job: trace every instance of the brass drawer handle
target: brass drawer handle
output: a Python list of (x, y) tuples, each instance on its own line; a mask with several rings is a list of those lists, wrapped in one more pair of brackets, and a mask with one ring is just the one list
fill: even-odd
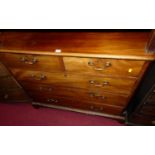
[(108, 81), (104, 81), (103, 84), (105, 86), (109, 85), (109, 82)]
[(97, 93), (93, 93), (91, 92), (89, 93), (90, 97), (102, 97), (100, 98), (105, 99), (108, 98), (104, 96)]
[(106, 62), (104, 66), (104, 68), (111, 67), (112, 66), (111, 62)]
[(95, 66), (95, 64), (91, 61), (89, 61), (88, 64), (90, 66), (94, 66), (94, 70), (99, 71), (101, 71), (112, 66), (111, 62), (106, 62), (103, 66), (103, 68), (99, 68)]
[(91, 84), (95, 84), (97, 82), (93, 80), (90, 80), (89, 83)]
[(46, 78), (46, 76), (42, 74), (38, 76), (33, 74), (32, 73), (32, 78), (35, 80), (42, 81), (40, 80), (45, 80)]
[(50, 98), (51, 99), (47, 99), (47, 102), (54, 103), (58, 103), (58, 100)]
[(89, 61), (88, 64), (90, 66), (94, 66), (94, 63), (91, 61)]
[(100, 85), (97, 81), (93, 80), (90, 80), (89, 83), (93, 85), (94, 83), (94, 86), (98, 87), (102, 87), (110, 85), (109, 84), (109, 82), (107, 81), (103, 81), (102, 85), (101, 83)]
[(104, 109), (105, 108), (101, 107), (99, 109), (94, 107), (93, 105), (91, 106), (90, 107), (91, 110), (99, 111), (103, 111)]
[(94, 70), (99, 71), (103, 71), (105, 69), (103, 68), (96, 68), (95, 66)]
[(22, 56), (20, 60), (22, 60), (20, 61), (26, 64), (32, 65), (37, 63), (39, 61), (34, 57), (31, 58), (31, 59), (26, 56), (23, 56), (23, 58)]
[(39, 88), (40, 91), (50, 91), (51, 93), (52, 89), (53, 88), (48, 87), (50, 88), (43, 88), (41, 85)]

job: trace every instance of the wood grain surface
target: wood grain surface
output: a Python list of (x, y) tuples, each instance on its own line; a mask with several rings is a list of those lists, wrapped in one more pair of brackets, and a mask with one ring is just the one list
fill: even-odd
[[(0, 36), (0, 51), (3, 52), (19, 52), (19, 53), (23, 52), (31, 54), (33, 53), (40, 54), (57, 55), (80, 56), (94, 56), (106, 58), (133, 59), (155, 60), (154, 54), (145, 53), (145, 48), (147, 43), (149, 39), (150, 32), (69, 32), (71, 33), (65, 32), (9, 32), (2, 32)], [(56, 49), (61, 49), (61, 53), (55, 53)]]
[[(60, 32), (3, 32), (0, 33), (0, 61), (8, 68), (11, 73), (26, 91), (35, 103), (39, 102), (45, 105), (60, 106), (73, 109), (86, 110), (99, 113), (107, 113), (105, 114), (124, 116), (122, 115), (149, 65), (151, 61), (155, 61), (155, 55), (152, 53), (146, 53), (147, 44), (150, 34), (148, 31), (144, 32), (140, 31), (134, 32), (126, 32), (128, 31), (120, 32)], [(1, 98), (6, 98), (10, 101), (16, 99), (13, 97), (22, 98), (21, 92), (15, 91), (14, 92), (8, 91), (8, 94), (1, 93)], [(4, 82), (12, 85), (10, 79), (1, 81), (1, 86), (5, 87)], [(2, 71), (0, 75), (6, 75)], [(0, 69), (3, 67), (0, 64)]]

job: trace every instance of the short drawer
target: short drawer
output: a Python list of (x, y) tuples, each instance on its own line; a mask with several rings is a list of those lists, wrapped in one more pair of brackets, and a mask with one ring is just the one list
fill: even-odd
[(114, 93), (130, 94), (136, 81), (136, 79), (134, 78), (116, 78), (104, 77), (88, 76), (72, 74), (54, 73), (43, 72), (37, 71), (21, 70), (15, 69), (11, 69), (11, 70), (14, 75), (19, 81), (23, 81), (33, 83), (51, 84), (54, 86), (59, 86), (75, 88), (80, 88), (90, 90), (99, 90), (106, 91)]
[(15, 89), (17, 90), (10, 90), (0, 91), (0, 101), (5, 102), (25, 102), (30, 101), (29, 97), (26, 95), (24, 91), (20, 89)]
[(9, 73), (5, 66), (0, 62), (0, 77), (8, 76), (9, 74)]
[(101, 105), (89, 102), (82, 101), (80, 102), (75, 99), (70, 99), (58, 96), (53, 96), (48, 94), (44, 95), (42, 95), (39, 93), (33, 93), (32, 97), (34, 102), (38, 102), (52, 105), (66, 107), (70, 108), (74, 109), (72, 108), (83, 110), (93, 111), (95, 112), (111, 114), (116, 115), (121, 115), (123, 111), (123, 108), (121, 107), (106, 105)]
[(46, 96), (47, 95), (63, 97), (71, 99), (75, 99), (77, 102), (81, 102), (82, 101), (96, 103), (102, 105), (111, 105), (123, 107), (127, 107), (126, 106), (128, 102), (128, 96), (112, 94), (113, 93), (109, 93), (102, 91), (101, 92), (95, 91), (90, 90), (90, 91), (82, 89), (76, 89), (64, 87), (55, 87), (47, 85), (42, 85), (36, 84), (38, 85), (31, 84), (31, 86), (30, 88), (30, 84), (23, 84), (24, 87), (30, 95), (34, 93), (39, 93)]
[(5, 65), (10, 68), (19, 68), (23, 69), (36, 70), (52, 72), (62, 71), (63, 69), (63, 67), (61, 59), (59, 57), (53, 56), (32, 55), (22, 54), (13, 54), (5, 53), (0, 55), (2, 55), (1, 61), (4, 62)]
[(0, 90), (7, 89), (13, 89), (20, 88), (20, 86), (12, 77), (8, 76), (7, 77), (3, 77), (3, 79), (1, 76), (0, 81)]
[(71, 72), (85, 74), (97, 75), (104, 76), (102, 75), (120, 76), (131, 76), (135, 77), (139, 76), (141, 70), (145, 62), (143, 61), (124, 60), (107, 59), (91, 58), (85, 58), (69, 57), (65, 57), (63, 58), (65, 66), (65, 67), (68, 72)]

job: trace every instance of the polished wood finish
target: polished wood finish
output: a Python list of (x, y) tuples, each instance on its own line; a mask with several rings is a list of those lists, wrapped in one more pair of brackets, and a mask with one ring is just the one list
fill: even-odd
[[(0, 36), (0, 40), (1, 44), (0, 49), (1, 52), (13, 52), (34, 54), (36, 53), (43, 54), (54, 55), (52, 54), (58, 55), (79, 56), (83, 56), (87, 57), (87, 56), (92, 54), (93, 58), (96, 55), (104, 58), (135, 59), (154, 60), (154, 54), (145, 54), (144, 49), (149, 38), (150, 32), (2, 32)], [(55, 54), (55, 49), (61, 49), (62, 53)]]
[(76, 88), (60, 87), (51, 87), (48, 85), (44, 85), (34, 84), (30, 87), (28, 89), (27, 85), (29, 84), (22, 84), (29, 94), (38, 93), (38, 96), (46, 96), (46, 94), (47, 94), (52, 97), (57, 96), (68, 98), (72, 100), (72, 99), (76, 101), (80, 102), (81, 100), (89, 102), (93, 102), (101, 105), (103, 104), (119, 106), (125, 107), (125, 106), (127, 103), (128, 96), (109, 93), (104, 91), (98, 91), (88, 90), (90, 91), (83, 89), (78, 89), (78, 92)]
[(155, 55), (145, 53), (145, 47), (147, 43), (149, 34), (148, 32), (2, 32), (0, 35), (0, 59), (33, 100), (36, 103), (40, 103), (46, 106), (59, 106), (63, 107), (89, 111), (113, 116), (122, 117), (124, 112), (126, 109), (128, 104), (151, 61), (155, 61)]
[(67, 71), (70, 72), (76, 73), (77, 72), (83, 74), (97, 75), (101, 76), (105, 75), (120, 76), (131, 76), (135, 77), (138, 76), (144, 64), (144, 61), (133, 61), (108, 59), (100, 59), (82, 58), (78, 58), (74, 57), (70, 58), (68, 57), (64, 57), (64, 61), (65, 65)]
[(8, 54), (2, 54), (1, 59), (2, 62), (8, 67), (15, 68), (28, 69), (33, 70), (46, 71), (50, 72), (63, 71), (63, 67), (61, 61), (61, 59), (57, 57), (53, 56), (44, 56), (21, 54), (10, 54), (6, 53)]
[(54, 96), (56, 95), (52, 96), (51, 94), (42, 95), (37, 93), (32, 93), (34, 94), (29, 94), (33, 97), (33, 101), (36, 102), (40, 102), (49, 104), (54, 105), (58, 105), (67, 107), (80, 109), (94, 111), (101, 113), (108, 113), (116, 115), (121, 115), (121, 114), (123, 110), (123, 108), (118, 106), (114, 106), (106, 104), (104, 105), (105, 104), (100, 105), (102, 104), (97, 104), (94, 102), (82, 100), (81, 99), (79, 103), (79, 101), (75, 99), (76, 100), (68, 98), (59, 96)]
[[(68, 87), (75, 88), (81, 88), (89, 90), (96, 90), (113, 92), (118, 93), (126, 94), (130, 94), (131, 90), (132, 90), (136, 80), (135, 78), (119, 78), (121, 77), (116, 78), (102, 77), (92, 76), (94, 77), (88, 76), (84, 76), (76, 74), (55, 73), (43, 72), (36, 71), (32, 71), (16, 69), (11, 69), (11, 70), (13, 74), (21, 83), (25, 82), (29, 82), (24, 85), (24, 87), (28, 88), (33, 86), (31, 84), (35, 83), (38, 84), (45, 84), (57, 87), (58, 86)], [(41, 77), (41, 75), (45, 77), (39, 80), (39, 77)]]

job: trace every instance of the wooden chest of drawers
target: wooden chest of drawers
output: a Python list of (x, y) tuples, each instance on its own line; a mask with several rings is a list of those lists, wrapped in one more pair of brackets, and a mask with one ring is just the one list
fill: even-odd
[[(149, 36), (149, 32), (112, 32), (114, 33), (106, 32), (2, 32), (0, 35), (0, 40), (1, 44), (0, 49), (0, 61), (7, 67), (14, 77), (26, 91), (29, 96), (33, 99), (33, 105), (38, 105), (59, 108), (106, 116), (124, 119), (123, 112), (125, 111), (130, 99), (132, 96), (142, 77), (150, 63), (154, 58), (154, 54), (146, 54), (144, 50)], [(3, 82), (1, 81), (1, 85), (3, 86)], [(7, 82), (11, 84), (11, 80)]]

